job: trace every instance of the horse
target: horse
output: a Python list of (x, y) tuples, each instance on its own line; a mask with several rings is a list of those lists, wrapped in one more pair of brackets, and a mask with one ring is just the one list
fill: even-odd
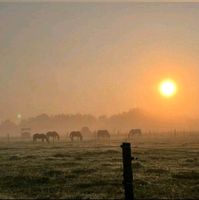
[(46, 133), (46, 135), (50, 141), (50, 138), (53, 138), (53, 143), (55, 139), (58, 140), (60, 139), (59, 134), (55, 131), (50, 131)]
[(89, 128), (85, 126), (86, 127), (82, 127), (80, 131), (84, 138), (85, 139), (86, 138), (87, 139), (92, 138), (93, 134), (93, 133)]
[(109, 134), (108, 130), (98, 130), (97, 133), (97, 138), (100, 139), (110, 139), (110, 132)]
[(70, 137), (71, 141), (74, 141), (74, 138), (79, 138), (80, 141), (84, 140), (83, 139), (82, 133), (79, 131), (73, 131), (70, 133)]
[(44, 142), (46, 141), (48, 144), (49, 140), (48, 138), (45, 134), (41, 133), (37, 133), (33, 135), (33, 142), (35, 142), (39, 139), (40, 141), (41, 139), (43, 143)]
[(135, 136), (141, 136), (142, 134), (142, 133), (141, 129), (132, 129), (129, 131), (128, 138), (130, 139)]
[(85, 135), (90, 136), (92, 135), (92, 131), (87, 127), (85, 126), (84, 128), (83, 126), (80, 132), (85, 136)]

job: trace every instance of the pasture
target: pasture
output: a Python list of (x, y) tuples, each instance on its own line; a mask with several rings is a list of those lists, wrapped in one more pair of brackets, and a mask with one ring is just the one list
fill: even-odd
[[(123, 180), (121, 145), (123, 139), (115, 139), (109, 143), (103, 143), (94, 141), (72, 142), (62, 140), (58, 142), (48, 144), (39, 142), (35, 144), (30, 141), (14, 141), (6, 142), (1, 141), (0, 146), (0, 198), (11, 199), (15, 198), (24, 199), (40, 198), (51, 199), (123, 199), (124, 195), (122, 180)], [(175, 139), (162, 137), (157, 139), (143, 137), (133, 141), (132, 154), (139, 159), (132, 162), (134, 174), (134, 186), (135, 198), (140, 199), (198, 199), (199, 195), (199, 142), (198, 138), (179, 138)]]

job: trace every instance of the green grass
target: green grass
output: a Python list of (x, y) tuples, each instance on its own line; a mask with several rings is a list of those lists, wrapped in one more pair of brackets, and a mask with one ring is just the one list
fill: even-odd
[[(87, 142), (74, 144), (61, 142), (53, 144), (32, 144), (32, 142), (10, 142), (9, 144), (1, 143), (0, 150), (0, 199), (8, 199), (19, 198), (30, 199), (34, 198), (43, 199), (111, 199), (124, 199), (124, 194), (122, 180), (122, 155), (119, 141), (108, 145), (119, 146), (111, 148), (107, 147), (99, 148), (99, 146), (90, 141)], [(133, 161), (134, 185), (135, 197), (139, 199), (198, 199), (199, 195), (199, 143), (194, 145), (190, 144), (161, 142), (157, 143), (140, 141), (133, 145), (138, 148), (133, 149), (133, 153), (137, 160)]]

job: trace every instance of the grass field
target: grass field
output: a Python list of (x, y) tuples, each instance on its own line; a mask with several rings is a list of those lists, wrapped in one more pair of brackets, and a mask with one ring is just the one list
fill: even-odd
[[(122, 182), (122, 157), (120, 145), (122, 141), (115, 141), (108, 144), (102, 144), (91, 141), (81, 143), (77, 142), (73, 143), (60, 141), (54, 144), (44, 144), (40, 143), (34, 144), (30, 141), (24, 142), (12, 141), (8, 143), (1, 142), (0, 147), (0, 199), (22, 198), (27, 199), (38, 198), (53, 199), (57, 198), (68, 199), (120, 199), (124, 198), (124, 194)], [(151, 198), (162, 199), (198, 199), (199, 195), (199, 141), (178, 140), (180, 142), (171, 142), (165, 139), (157, 141), (149, 140), (144, 141), (140, 139), (134, 146), (133, 151), (134, 156), (139, 160), (133, 161), (135, 198), (147, 199)]]

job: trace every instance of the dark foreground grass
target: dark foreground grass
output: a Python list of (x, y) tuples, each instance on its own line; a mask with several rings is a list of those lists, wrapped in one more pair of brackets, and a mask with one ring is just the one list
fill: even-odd
[[(19, 143), (1, 144), (0, 153), (0, 199), (10, 199), (14, 198), (23, 199), (100, 199), (124, 199), (124, 193), (122, 183), (122, 160), (120, 147), (108, 148), (95, 148), (93, 144), (86, 144), (93, 148), (77, 148), (81, 145), (72, 146), (61, 142), (56, 144), (43, 145), (39, 144), (34, 145), (30, 142), (24, 143)], [(194, 148), (174, 146), (169, 146), (168, 143), (163, 143), (161, 148), (157, 149), (157, 144), (153, 146), (153, 144), (149, 147), (137, 144), (137, 148), (134, 149), (134, 154), (138, 159), (133, 162), (134, 177), (135, 197), (139, 199), (198, 199), (199, 195), (199, 151), (197, 146)]]

